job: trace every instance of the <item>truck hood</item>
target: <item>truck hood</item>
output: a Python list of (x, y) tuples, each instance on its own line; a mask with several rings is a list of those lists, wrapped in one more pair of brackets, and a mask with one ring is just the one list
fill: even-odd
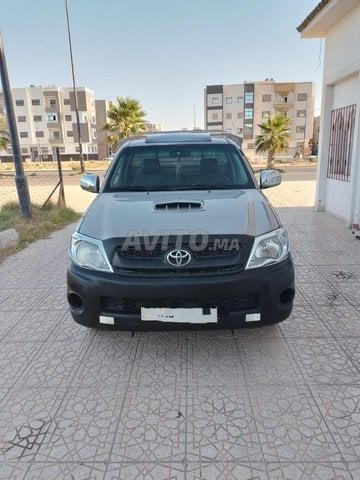
[(209, 235), (242, 234), (256, 236), (272, 231), (281, 225), (278, 217), (263, 194), (259, 190), (253, 189), (244, 190), (211, 190), (175, 192), (140, 192), (100, 193), (89, 207), (78, 227), (79, 233), (101, 240), (120, 237), (124, 238), (128, 235), (155, 235), (164, 232), (174, 234), (178, 232), (190, 234), (195, 231), (206, 231)]

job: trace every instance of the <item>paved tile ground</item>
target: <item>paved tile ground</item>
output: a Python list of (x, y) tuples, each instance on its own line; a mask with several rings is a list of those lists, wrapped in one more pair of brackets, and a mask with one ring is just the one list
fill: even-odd
[(360, 244), (339, 220), (305, 206), (293, 207), (295, 195), (297, 204), (307, 205), (314, 186), (289, 183), (270, 192), (290, 233), (297, 274), (297, 292), (294, 311), (290, 319), (276, 326), (261, 329), (207, 332), (148, 333), (95, 332), (73, 324), (67, 309), (65, 291), (66, 249), (72, 226), (32, 245), (0, 264), (0, 480), (90, 480), (256, 480), (303, 480), (360, 479)]

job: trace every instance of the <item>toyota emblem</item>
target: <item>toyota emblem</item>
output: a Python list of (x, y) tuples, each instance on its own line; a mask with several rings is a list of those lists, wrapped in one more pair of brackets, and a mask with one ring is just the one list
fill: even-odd
[(171, 266), (178, 267), (182, 267), (187, 265), (191, 262), (192, 258), (192, 256), (190, 252), (186, 250), (182, 249), (175, 249), (177, 250), (172, 250), (168, 252), (166, 256), (166, 260)]

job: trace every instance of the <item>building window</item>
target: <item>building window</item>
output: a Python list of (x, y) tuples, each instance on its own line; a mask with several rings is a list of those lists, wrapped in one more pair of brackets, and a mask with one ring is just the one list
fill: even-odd
[(94, 115), (92, 115), (91, 120), (94, 125), (96, 123), (96, 119)]
[(237, 118), (240, 119), (244, 118), (243, 117), (243, 112), (238, 112), (237, 114)]
[(248, 143), (247, 146), (248, 149), (254, 149), (254, 143)]
[(67, 137), (73, 137), (74, 135), (72, 130), (68, 131), (67, 132)]
[(93, 138), (96, 139), (97, 138), (96, 131), (97, 130), (93, 130)]
[(308, 97), (307, 94), (308, 93), (300, 93), (298, 94), (297, 95), (297, 101), (306, 101)]
[(251, 108), (245, 108), (245, 118), (253, 118), (253, 109)]
[(35, 134), (36, 137), (39, 138), (43, 138), (44, 136), (44, 132), (42, 131), (36, 131)]
[(243, 129), (241, 128), (237, 128), (237, 132), (238, 134), (242, 134), (243, 133)]
[(78, 146), (77, 147), (76, 145), (75, 150), (78, 154), (80, 151), (80, 147)]
[(41, 122), (42, 120), (42, 116), (40, 115), (34, 115), (33, 118), (34, 122)]
[(243, 103), (244, 99), (244, 97), (242, 96), (238, 96), (237, 99), (237, 103)]
[(59, 153), (65, 153), (65, 147), (59, 147)]
[(329, 152), (327, 177), (343, 181), (349, 181), (350, 177), (352, 151), (354, 132), (356, 109), (356, 104), (342, 108), (336, 109), (331, 112), (331, 121), (329, 145)]
[(232, 102), (232, 97), (226, 97), (226, 104), (231, 104)]
[(28, 152), (28, 148), (26, 147), (22, 147), (21, 150), (22, 155), (23, 154), (27, 154)]
[(53, 131), (53, 138), (55, 139), (59, 139), (60, 137), (60, 132), (58, 131)]
[(64, 103), (63, 101), (64, 105), (70, 105), (70, 99), (64, 99)]
[(26, 122), (26, 116), (18, 116), (18, 122)]
[(265, 94), (263, 95), (262, 96), (262, 102), (271, 102), (271, 94)]
[(212, 120), (218, 120), (218, 113), (212, 113)]
[(212, 103), (213, 105), (217, 105), (219, 102), (219, 101), (218, 97), (213, 97), (212, 99)]
[(48, 152), (48, 147), (41, 147), (41, 152), (45, 154), (49, 153)]
[(50, 108), (55, 108), (56, 106), (56, 101), (55, 99), (51, 99), (49, 100)]
[(245, 95), (245, 103), (253, 103), (254, 97), (254, 93), (252, 92), (246, 92)]
[(269, 111), (263, 111), (262, 114), (262, 119), (266, 119), (270, 117), (271, 116), (271, 112)]
[(305, 132), (305, 126), (297, 126), (296, 129), (296, 133), (300, 133), (304, 134)]
[(20, 138), (28, 138), (28, 132), (20, 131)]
[(305, 117), (306, 115), (306, 110), (297, 110), (297, 117)]
[(72, 121), (72, 115), (65, 115), (65, 121)]
[(35, 106), (40, 106), (40, 99), (33, 99), (32, 101), (32, 105)]
[(232, 118), (232, 114), (230, 113), (226, 113), (226, 119), (228, 119), (228, 120)]
[(16, 106), (24, 106), (24, 100), (16, 100)]
[(47, 122), (49, 123), (56, 122), (58, 121), (57, 114), (47, 114)]

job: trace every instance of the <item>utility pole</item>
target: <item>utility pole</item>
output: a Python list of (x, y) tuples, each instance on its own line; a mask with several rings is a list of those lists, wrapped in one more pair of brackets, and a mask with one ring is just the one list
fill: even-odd
[(15, 170), (15, 181), (19, 202), (20, 212), (23, 217), (28, 219), (32, 219), (32, 212), (29, 191), (26, 177), (25, 177), (24, 172), (17, 128), (11, 90), (9, 80), (2, 38), (0, 34), (0, 74), (2, 81), (4, 102), (6, 111), (9, 131), (12, 147), (12, 151)]
[(81, 174), (85, 172), (83, 159), (83, 155), (81, 137), (81, 133), (79, 115), (78, 105), (77, 100), (77, 96), (75, 78), (74, 67), (72, 47), (71, 34), (69, 17), (68, 6), (68, 2), (69, 1), (65, 0), (65, 7), (67, 24), (68, 38), (70, 55), (72, 75), (73, 88), (74, 98), (74, 103), (76, 116), (77, 128), (79, 147), (79, 157)]

